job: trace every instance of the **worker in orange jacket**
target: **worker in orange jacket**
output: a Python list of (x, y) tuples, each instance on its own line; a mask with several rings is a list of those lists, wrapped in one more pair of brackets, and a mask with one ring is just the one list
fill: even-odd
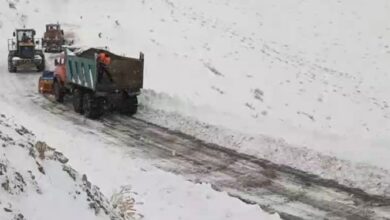
[(113, 81), (112, 77), (108, 70), (108, 65), (112, 64), (111, 63), (111, 59), (108, 54), (102, 52), (98, 54), (97, 61), (97, 69), (98, 75), (97, 80), (99, 84), (102, 80), (102, 79), (104, 72), (112, 83)]

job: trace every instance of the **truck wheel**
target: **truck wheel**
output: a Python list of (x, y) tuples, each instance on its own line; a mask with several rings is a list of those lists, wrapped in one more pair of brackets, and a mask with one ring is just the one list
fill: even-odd
[(88, 118), (92, 119), (96, 119), (100, 117), (102, 113), (101, 107), (99, 104), (98, 99), (94, 97), (92, 93), (91, 93), (88, 92), (83, 95), (83, 109), (84, 115)]
[(64, 99), (64, 95), (65, 95), (63, 91), (62, 90), (60, 83), (56, 80), (55, 80), (53, 84), (53, 88), (54, 92), (55, 100), (60, 103), (63, 103)]
[(77, 88), (75, 90), (74, 88), (73, 95), (73, 107), (75, 112), (82, 114), (83, 112), (83, 94), (82, 90), (81, 90)]
[(136, 96), (128, 96), (126, 93), (122, 99), (121, 105), (119, 109), (120, 113), (123, 114), (130, 116), (136, 114), (138, 106), (138, 101)]
[(41, 76), (38, 81), (38, 91), (39, 93), (43, 93), (42, 89), (41, 91), (41, 86), (42, 76)]

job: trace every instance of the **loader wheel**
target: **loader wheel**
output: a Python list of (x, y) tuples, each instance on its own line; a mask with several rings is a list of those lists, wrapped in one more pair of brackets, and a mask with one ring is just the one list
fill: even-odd
[(120, 113), (123, 114), (130, 116), (134, 115), (137, 111), (138, 105), (138, 101), (136, 96), (129, 96), (126, 94), (124, 94), (122, 100), (121, 105), (119, 109)]
[(83, 95), (83, 109), (84, 115), (88, 118), (92, 119), (96, 119), (100, 117), (102, 114), (102, 110), (100, 105), (98, 99), (94, 97), (92, 93), (91, 93), (88, 92)]
[(8, 71), (11, 73), (16, 73), (17, 71), (17, 67), (12, 65), (12, 64), (10, 61), (8, 64)]
[(55, 80), (53, 84), (55, 100), (60, 103), (63, 103), (64, 99), (64, 95), (65, 95), (61, 87), (61, 86), (57, 80)]
[(17, 67), (12, 64), (12, 60), (13, 56), (11, 54), (8, 58), (8, 70), (10, 73), (14, 73), (17, 72)]

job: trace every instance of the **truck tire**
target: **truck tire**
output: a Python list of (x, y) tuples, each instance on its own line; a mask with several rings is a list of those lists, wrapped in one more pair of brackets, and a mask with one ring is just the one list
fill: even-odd
[(99, 101), (97, 98), (95, 98), (93, 94), (89, 92), (85, 92), (83, 96), (83, 112), (86, 117), (91, 119), (95, 119), (99, 118), (102, 114), (101, 104), (100, 106)]
[(55, 100), (60, 103), (63, 103), (64, 99), (64, 95), (65, 95), (61, 87), (60, 83), (56, 80), (54, 80), (53, 87), (54, 97), (55, 95)]
[(131, 116), (135, 114), (136, 114), (138, 106), (138, 100), (136, 96), (128, 96), (127, 94), (125, 95), (124, 95), (122, 99), (123, 99), (120, 106), (119, 110), (121, 114), (125, 114), (126, 115)]
[(41, 88), (41, 84), (42, 76), (40, 76), (38, 82), (38, 93), (42, 93)]
[(75, 112), (82, 114), (83, 112), (83, 93), (81, 89), (75, 88), (73, 92), (73, 107)]

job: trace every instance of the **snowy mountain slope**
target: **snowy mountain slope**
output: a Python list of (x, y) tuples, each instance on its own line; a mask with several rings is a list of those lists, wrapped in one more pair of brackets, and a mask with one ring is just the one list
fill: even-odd
[(0, 146), (1, 144), (0, 155), (0, 219), (43, 219), (122, 219), (119, 212), (115, 211), (109, 202), (100, 192), (98, 188), (90, 183), (85, 176), (79, 174), (67, 164), (68, 159), (58, 152), (41, 142), (34, 143), (35, 136), (28, 130), (22, 126), (16, 125), (3, 114), (0, 117)]
[[(389, 130), (388, 88), (386, 82), (390, 79), (386, 71), (389, 67), (387, 60), (390, 55), (387, 43), (390, 30), (382, 20), (388, 20), (388, 1), (378, 0), (368, 5), (363, 1), (329, 1), (325, 3), (320, 1), (294, 1), (287, 3), (280, 1), (247, 1), (238, 3), (227, 1), (164, 1), (160, 0), (138, 1), (121, 1), (114, 4), (70, 1), (56, 9), (58, 2), (41, 0), (29, 3), (22, 1), (13, 2), (15, 9), (5, 7), (5, 14), (16, 12), (15, 19), (21, 25), (33, 26), (41, 31), (41, 25), (51, 20), (61, 20), (67, 30), (77, 32), (78, 43), (85, 45), (106, 45), (116, 52), (136, 56), (141, 49), (147, 56), (145, 87), (168, 94), (201, 107), (193, 109), (177, 106), (152, 106), (181, 113), (212, 124), (221, 125), (253, 134), (263, 134), (285, 139), (290, 143), (333, 154), (346, 159), (375, 163), (375, 155), (382, 155), (383, 149), (389, 141), (387, 134)], [(3, 24), (2, 33), (11, 33), (13, 25)], [(357, 152), (359, 157), (352, 156), (352, 152)], [(85, 14), (85, 8), (91, 8), (89, 12)]]
[[(146, 91), (142, 99), (144, 107), (191, 117), (205, 123), (237, 130), (246, 138), (265, 139), (271, 142), (236, 142), (231, 147), (296, 167), (363, 188), (368, 191), (388, 193), (387, 179), (390, 166), (388, 162), (389, 103), (388, 70), (390, 26), (383, 21), (389, 20), (389, 3), (384, 0), (376, 0), (369, 3), (363, 0), (329, 1), (253, 1), (249, 0), (237, 2), (217, 0), (207, 1), (166, 1), (158, 0), (102, 2), (90, 1), (50, 1), (38, 0), (31, 2), (21, 1), (2, 1), (1, 37), (11, 36), (15, 24), (32, 26), (42, 31), (44, 23), (58, 20), (76, 35), (78, 45), (107, 45), (116, 52), (135, 56), (141, 49), (146, 55), (146, 68), (145, 87), (153, 91)], [(184, 129), (187, 125), (187, 131), (212, 141), (214, 137), (207, 137), (207, 133), (212, 133), (213, 129), (202, 130), (206, 135), (200, 134), (182, 121), (167, 117), (173, 129)], [(371, 174), (379, 174), (367, 184), (365, 173), (369, 169)], [(339, 158), (346, 159), (341, 167), (353, 167), (347, 170), (339, 169)], [(155, 117), (153, 122), (168, 125), (159, 117)], [(35, 82), (33, 78), (27, 85), (35, 89)], [(16, 90), (5, 89), (4, 93), (14, 94)], [(324, 160), (323, 154), (330, 155), (331, 160)], [(8, 2), (14, 3), (14, 8), (8, 8)], [(26, 91), (23, 84), (18, 90)], [(5, 61), (6, 52), (0, 56)], [(388, 169), (381, 170), (371, 165)], [(0, 47), (3, 53), (7, 48)], [(147, 120), (151, 115), (144, 114)], [(218, 142), (225, 144), (227, 139)]]

